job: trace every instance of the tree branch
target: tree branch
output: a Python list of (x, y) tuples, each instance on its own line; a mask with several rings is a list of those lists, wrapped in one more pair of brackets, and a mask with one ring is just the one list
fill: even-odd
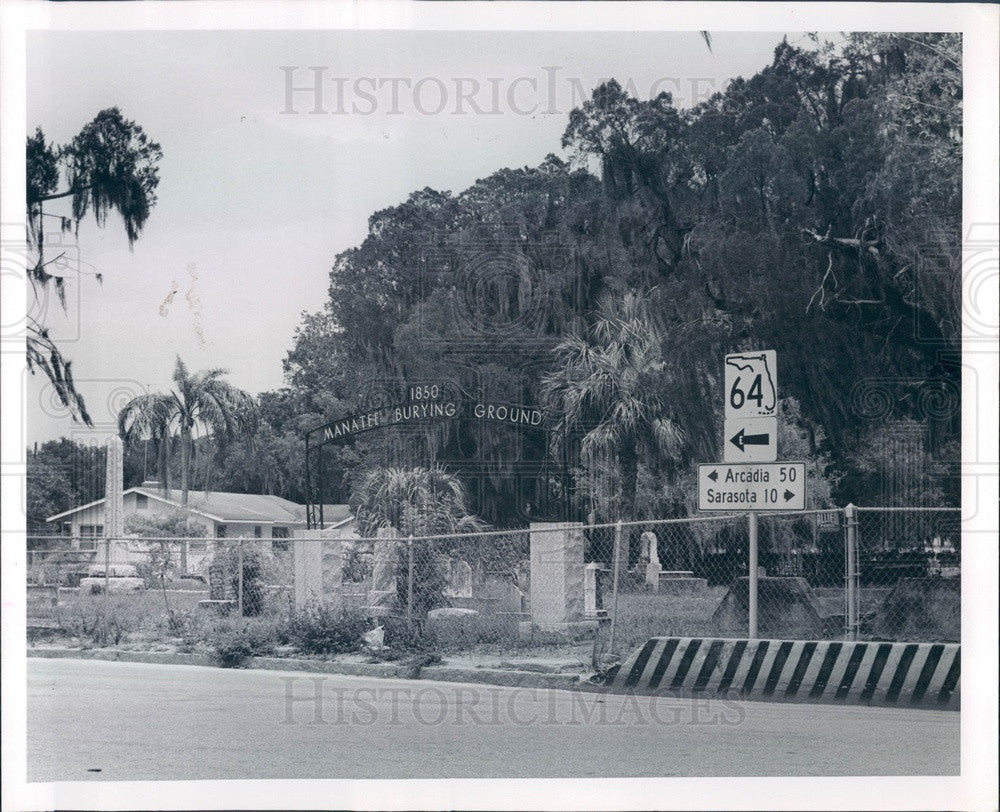
[(80, 192), (86, 191), (93, 187), (89, 183), (88, 185), (76, 187), (63, 192), (44, 196), (38, 198), (37, 202), (43, 202), (72, 196)]

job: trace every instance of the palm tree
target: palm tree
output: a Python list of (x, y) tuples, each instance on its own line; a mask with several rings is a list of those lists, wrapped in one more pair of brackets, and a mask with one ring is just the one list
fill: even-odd
[(257, 431), (259, 424), (259, 413), (255, 398), (221, 379), (228, 373), (223, 369), (210, 369), (191, 374), (178, 356), (173, 376), (175, 388), (166, 394), (156, 393), (140, 396), (128, 402), (118, 415), (119, 432), (125, 444), (133, 444), (144, 439), (152, 439), (157, 443), (159, 468), (163, 486), (167, 488), (167, 464), (172, 439), (178, 437), (180, 448), (181, 502), (186, 505), (189, 493), (194, 430), (200, 426), (221, 445), (238, 437), (249, 437)]
[(461, 481), (438, 466), (427, 468), (382, 468), (371, 471), (361, 482), (352, 500), (360, 533), (364, 536), (375, 536), (379, 530), (391, 529), (404, 536), (425, 536), (429, 535), (474, 532), (483, 528), (483, 523), (468, 511), (468, 495)]
[(359, 531), (363, 537), (379, 536), (381, 540), (375, 542), (372, 582), (374, 611), (383, 607), (396, 612), (412, 586), (409, 604), (413, 611), (413, 618), (419, 628), (428, 611), (447, 603), (443, 593), (447, 583), (447, 576), (439, 561), (440, 542), (426, 541), (413, 550), (411, 581), (408, 567), (404, 565), (402, 544), (392, 536), (420, 536), (472, 532), (483, 529), (483, 523), (468, 511), (466, 490), (457, 478), (436, 467), (386, 468), (373, 470), (362, 480), (352, 499)]
[(639, 461), (659, 453), (676, 454), (682, 446), (682, 431), (669, 416), (660, 394), (665, 365), (661, 356), (661, 337), (639, 296), (630, 292), (620, 299), (604, 296), (588, 326), (566, 337), (554, 350), (558, 368), (543, 379), (542, 392), (547, 409), (557, 417), (557, 428), (569, 433), (583, 432), (580, 449), (585, 466), (592, 471), (615, 471), (620, 484), (616, 487), (619, 518), (636, 519), (636, 493)]

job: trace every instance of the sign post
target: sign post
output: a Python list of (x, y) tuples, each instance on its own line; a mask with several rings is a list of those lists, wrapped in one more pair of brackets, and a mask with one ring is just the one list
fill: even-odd
[(751, 640), (758, 637), (758, 511), (800, 511), (805, 509), (805, 464), (800, 462), (777, 462), (777, 373), (776, 352), (771, 349), (726, 354), (724, 361), (725, 403), (724, 414), (723, 463), (698, 465), (698, 509), (704, 511), (747, 511), (748, 525), (748, 635)]
[(748, 582), (748, 637), (752, 640), (758, 638), (758, 519), (756, 511), (748, 511), (748, 518), (749, 565)]

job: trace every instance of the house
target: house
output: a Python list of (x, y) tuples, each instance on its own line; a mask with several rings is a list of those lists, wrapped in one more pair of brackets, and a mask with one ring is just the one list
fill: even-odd
[[(193, 520), (206, 528), (208, 539), (187, 539), (185, 552), (197, 560), (211, 552), (209, 538), (252, 538), (272, 539), (272, 549), (286, 550), (293, 530), (306, 528), (306, 506), (276, 496), (210, 491), (189, 491), (187, 505), (182, 504), (181, 491), (177, 489), (163, 490), (157, 481), (145, 481), (142, 485), (125, 490), (123, 494), (124, 514), (146, 513), (151, 516), (183, 510)], [(75, 547), (84, 550), (97, 550), (97, 539), (104, 536), (104, 518), (105, 500), (101, 499), (49, 517), (46, 521), (58, 525), (61, 532), (73, 538)], [(354, 520), (347, 504), (323, 505), (324, 528), (347, 528)]]

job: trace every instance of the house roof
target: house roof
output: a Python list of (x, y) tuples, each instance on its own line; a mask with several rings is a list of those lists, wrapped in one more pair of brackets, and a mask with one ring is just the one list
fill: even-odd
[[(252, 522), (262, 524), (285, 524), (294, 525), (306, 523), (306, 506), (272, 495), (251, 494), (211, 491), (189, 491), (187, 506), (181, 505), (181, 490), (172, 489), (165, 492), (157, 487), (138, 486), (125, 491), (123, 495), (131, 493), (142, 494), (155, 501), (192, 512), (218, 522)], [(348, 505), (324, 505), (324, 520), (326, 524), (337, 524), (352, 517)], [(63, 519), (85, 509), (103, 504), (105, 500), (101, 499), (49, 517), (46, 521), (50, 522)]]
[[(343, 504), (323, 504), (323, 520), (324, 524), (327, 528), (336, 527), (346, 523), (354, 518), (349, 505)], [(299, 505), (301, 512), (301, 521), (306, 522), (306, 506)], [(317, 508), (317, 519), (319, 515), (318, 510), (318, 505)]]

